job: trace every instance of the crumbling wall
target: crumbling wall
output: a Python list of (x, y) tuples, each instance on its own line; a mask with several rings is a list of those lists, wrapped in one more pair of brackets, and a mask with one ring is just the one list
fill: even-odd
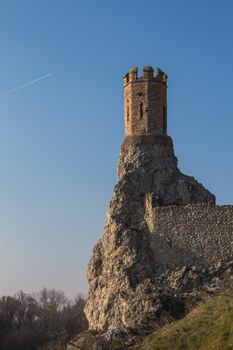
[(233, 259), (233, 205), (220, 206), (216, 205), (200, 204), (181, 206), (157, 207), (152, 208), (153, 204), (149, 200), (151, 196), (147, 196), (146, 203), (147, 208), (145, 217), (150, 233), (151, 231), (150, 242), (150, 246), (153, 252), (155, 260), (159, 265), (161, 269), (172, 268), (183, 265), (194, 265), (213, 266), (224, 261), (228, 261)]

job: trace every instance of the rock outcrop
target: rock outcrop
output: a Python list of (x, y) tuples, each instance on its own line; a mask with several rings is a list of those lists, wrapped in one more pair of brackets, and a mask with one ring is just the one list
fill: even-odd
[(233, 272), (233, 206), (216, 206), (214, 196), (192, 177), (182, 174), (178, 169), (171, 138), (163, 135), (126, 137), (121, 150), (118, 169), (119, 181), (115, 188), (108, 210), (103, 236), (94, 247), (93, 254), (88, 266), (89, 293), (85, 311), (89, 324), (89, 331), (77, 336), (68, 347), (68, 350), (80, 349), (84, 350), (99, 349), (97, 350), (125, 349), (137, 342), (140, 337), (167, 323), (182, 317), (205, 295), (213, 293)]
[(173, 272), (162, 271), (156, 260), (156, 255), (151, 246), (151, 234), (147, 222), (146, 202), (148, 198), (148, 194), (152, 194), (153, 207), (177, 205), (182, 206), (192, 203), (205, 203), (209, 205), (214, 205), (215, 197), (193, 178), (182, 174), (177, 167), (177, 160), (174, 154), (171, 137), (165, 136), (150, 136), (127, 137), (123, 144), (119, 161), (119, 181), (114, 190), (113, 196), (109, 206), (103, 237), (95, 246), (88, 268), (88, 279), (90, 286), (88, 300), (85, 310), (91, 330), (104, 331), (118, 329), (147, 329), (154, 326), (157, 321), (157, 317), (161, 310), (161, 300), (159, 296), (162, 290), (169, 288), (170, 277), (163, 277), (167, 282), (160, 283), (161, 272), (172, 276)]
[[(208, 297), (214, 295), (218, 291), (232, 286), (233, 260), (223, 264), (220, 263), (215, 266), (208, 269), (195, 266), (190, 267), (182, 266), (170, 271), (168, 270), (163, 274), (155, 276), (149, 280), (147, 278), (135, 292), (133, 300), (125, 299), (125, 302), (129, 304), (134, 300), (134, 304), (145, 302), (149, 302), (146, 308), (148, 312), (145, 314), (140, 314), (141, 307), (133, 304), (132, 310), (128, 310), (128, 315), (133, 319), (139, 320), (141, 324), (142, 318), (144, 319), (143, 328), (131, 329), (127, 327), (120, 327), (101, 332), (90, 330), (76, 336), (68, 346), (66, 350), (119, 350), (134, 349), (134, 345), (138, 345), (142, 341), (144, 336), (159, 329), (167, 324), (183, 317), (198, 304), (203, 301)], [(137, 301), (135, 300), (137, 295)]]

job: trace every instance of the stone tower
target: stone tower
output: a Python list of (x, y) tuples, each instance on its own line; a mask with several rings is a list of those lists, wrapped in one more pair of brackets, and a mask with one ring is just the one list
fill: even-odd
[(154, 77), (154, 69), (149, 66), (143, 67), (143, 77), (138, 77), (138, 68), (136, 67), (130, 70), (124, 77), (124, 102), (125, 136), (144, 135), (153, 135), (158, 134), (163, 135), (167, 135), (167, 76), (163, 71), (158, 68), (156, 70), (156, 74)]

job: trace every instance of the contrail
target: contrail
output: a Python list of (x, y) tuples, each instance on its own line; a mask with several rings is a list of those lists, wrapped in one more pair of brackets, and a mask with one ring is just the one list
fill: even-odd
[(42, 76), (38, 78), (23, 84), (24, 85), (21, 85), (17, 87), (7, 91), (1, 94), (0, 95), (1, 96), (5, 96), (14, 92), (28, 86), (33, 84), (39, 81), (47, 78), (52, 75), (52, 73), (48, 73), (48, 74)]

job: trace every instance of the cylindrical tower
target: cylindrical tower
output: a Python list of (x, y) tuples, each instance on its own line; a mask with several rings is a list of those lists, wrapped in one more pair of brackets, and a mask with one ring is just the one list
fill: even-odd
[(143, 77), (138, 78), (138, 68), (136, 67), (129, 71), (124, 77), (124, 103), (125, 125), (125, 135), (128, 136), (134, 135), (167, 134), (167, 76), (163, 71), (158, 68), (156, 70), (156, 74), (154, 77), (154, 69), (149, 66), (143, 68)]

